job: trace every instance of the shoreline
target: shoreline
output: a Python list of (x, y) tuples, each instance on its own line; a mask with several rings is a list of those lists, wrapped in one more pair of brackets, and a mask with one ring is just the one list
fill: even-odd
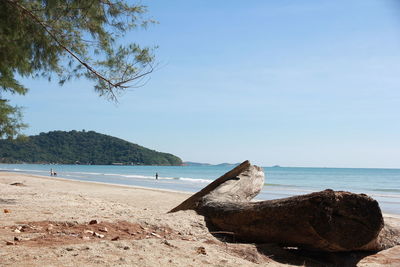
[(133, 185), (119, 184), (103, 182), (93, 181), (87, 181), (75, 179), (63, 178), (64, 177), (50, 176), (51, 177), (41, 175), (29, 174), (17, 172), (7, 171), (2, 171), (0, 172), (11, 173), (16, 173), (28, 176), (30, 176), (38, 178), (52, 180), (56, 180), (70, 182), (85, 183), (92, 184), (96, 184), (109, 186), (125, 188), (140, 189), (142, 190), (157, 191), (175, 193), (180, 194), (191, 195), (192, 193), (193, 192), (165, 189), (159, 188), (155, 188), (140, 186)]
[[(95, 181), (91, 181), (83, 180), (68, 178), (53, 176), (49, 176), (30, 174), (25, 173), (16, 171), (14, 173), (13, 171), (1, 170), (0, 173), (20, 174), (23, 175), (30, 176), (38, 178), (52, 180), (56, 180), (70, 182), (72, 182), (94, 184), (117, 187), (122, 188), (126, 188), (146, 190), (158, 192), (164, 192), (180, 194), (184, 195), (187, 197), (197, 192), (184, 191), (168, 189), (160, 188), (156, 188), (143, 186), (123, 184), (111, 183)], [(400, 214), (394, 213), (384, 212), (382, 211), (383, 216), (387, 217), (398, 218), (400, 219)], [(260, 200), (254, 199), (251, 201), (263, 201), (264, 199)], [(308, 192), (303, 194), (307, 194), (315, 191), (306, 191)], [(375, 199), (372, 195), (371, 197)]]
[[(185, 192), (88, 181), (83, 181), (11, 172), (0, 172), (0, 255), (3, 266), (153, 266), (261, 266), (298, 266), (305, 263), (321, 265), (321, 259), (293, 251), (271, 244), (261, 250), (254, 244), (231, 243), (216, 238), (210, 232), (203, 217), (192, 211), (167, 212), (191, 195)], [(385, 221), (400, 228), (400, 216), (385, 214)], [(363, 254), (358, 266), (372, 266), (368, 262), (376, 262), (378, 253), (371, 258)], [(95, 225), (88, 224), (95, 219)], [(92, 235), (84, 234), (91, 231)]]
[[(0, 248), (1, 266), (155, 266), (258, 266), (259, 262), (272, 266), (281, 266), (283, 265), (258, 254), (254, 245), (226, 245), (210, 234), (203, 217), (192, 211), (183, 211), (170, 214), (166, 213), (188, 197), (186, 193), (136, 187), (106, 184), (30, 175), (8, 172), (0, 172), (0, 205), (1, 209), (0, 222)], [(246, 254), (253, 255), (251, 260), (246, 259)], [(88, 223), (95, 220), (93, 226)], [(93, 234), (86, 234), (91, 230)]]
[[(180, 194), (184, 195), (187, 197), (197, 192), (184, 191), (161, 188), (148, 187), (135, 185), (121, 184), (104, 182), (94, 181), (81, 180), (77, 179), (60, 177), (54, 176), (47, 176), (41, 175), (31, 174), (15, 171), (0, 170), (0, 173), (19, 174), (26, 176), (36, 177), (36, 178), (52, 180), (56, 180), (75, 183), (73, 182), (80, 183), (95, 184), (107, 186), (111, 186), (119, 188), (127, 188), (145, 190), (153, 191), (158, 192), (164, 192)], [(400, 214), (384, 212), (382, 210), (382, 216), (396, 218), (400, 219)], [(309, 191), (303, 193), (306, 194), (314, 192), (315, 191)], [(251, 201), (263, 201), (264, 199), (259, 200), (255, 199)], [(368, 195), (374, 199), (375, 199), (372, 195)], [(274, 192), (271, 193), (274, 194)], [(301, 195), (303, 194), (298, 194)]]

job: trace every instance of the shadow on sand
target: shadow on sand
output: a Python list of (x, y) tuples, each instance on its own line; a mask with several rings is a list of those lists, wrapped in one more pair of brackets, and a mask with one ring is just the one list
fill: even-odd
[[(323, 266), (342, 267), (350, 267), (354, 266), (365, 257), (376, 253), (373, 252), (327, 252), (307, 250), (296, 247), (291, 247), (281, 246), (277, 244), (253, 244), (255, 247), (258, 253), (264, 256), (268, 259), (284, 264), (299, 266), (319, 267)], [(227, 244), (237, 245), (244, 244), (235, 238), (234, 235), (224, 232), (219, 231), (206, 219), (206, 224), (211, 234), (218, 239), (218, 240)]]

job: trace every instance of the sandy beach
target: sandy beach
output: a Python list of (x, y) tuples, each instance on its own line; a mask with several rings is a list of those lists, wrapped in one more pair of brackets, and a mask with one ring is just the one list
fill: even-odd
[[(222, 237), (218, 239), (209, 232), (202, 217), (191, 211), (182, 211), (171, 214), (166, 213), (188, 197), (187, 193), (96, 183), (73, 181), (62, 179), (4, 172), (0, 172), (0, 206), (1, 210), (0, 223), (1, 240), (0, 245), (0, 266), (261, 266), (322, 266), (339, 263), (362, 266), (400, 266), (399, 246), (370, 256), (366, 253), (349, 253), (345, 255), (308, 253), (294, 249), (282, 248), (276, 245), (265, 245), (243, 244), (226, 242)], [(400, 228), (400, 215), (385, 215), (385, 221)]]

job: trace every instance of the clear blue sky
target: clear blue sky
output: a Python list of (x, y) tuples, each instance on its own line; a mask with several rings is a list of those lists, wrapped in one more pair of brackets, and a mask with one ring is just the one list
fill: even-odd
[(400, 168), (400, 7), (395, 0), (285, 1), (204, 1), (142, 1), (149, 9), (149, 15), (161, 23), (143, 31), (134, 32), (126, 37), (139, 43), (159, 46), (156, 55), (161, 68), (151, 75), (151, 80), (144, 87), (130, 90), (121, 97), (118, 106), (94, 94), (91, 83), (84, 80), (69, 82), (62, 87), (44, 80), (26, 80), (25, 84), (31, 89), (27, 96), (11, 96), (12, 102), (25, 107), (25, 121), (31, 125), (25, 132), (30, 135), (53, 130), (92, 130), (122, 138), (156, 150), (173, 153), (188, 161), (217, 163), (250, 160), (259, 165), (357, 167), (385, 167)]

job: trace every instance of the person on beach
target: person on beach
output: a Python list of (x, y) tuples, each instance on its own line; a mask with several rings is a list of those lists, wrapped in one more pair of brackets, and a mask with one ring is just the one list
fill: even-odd
[(156, 180), (158, 180), (158, 173), (156, 173), (155, 176)]
[(51, 167), (50, 174), (52, 177), (54, 173), (52, 168)]

